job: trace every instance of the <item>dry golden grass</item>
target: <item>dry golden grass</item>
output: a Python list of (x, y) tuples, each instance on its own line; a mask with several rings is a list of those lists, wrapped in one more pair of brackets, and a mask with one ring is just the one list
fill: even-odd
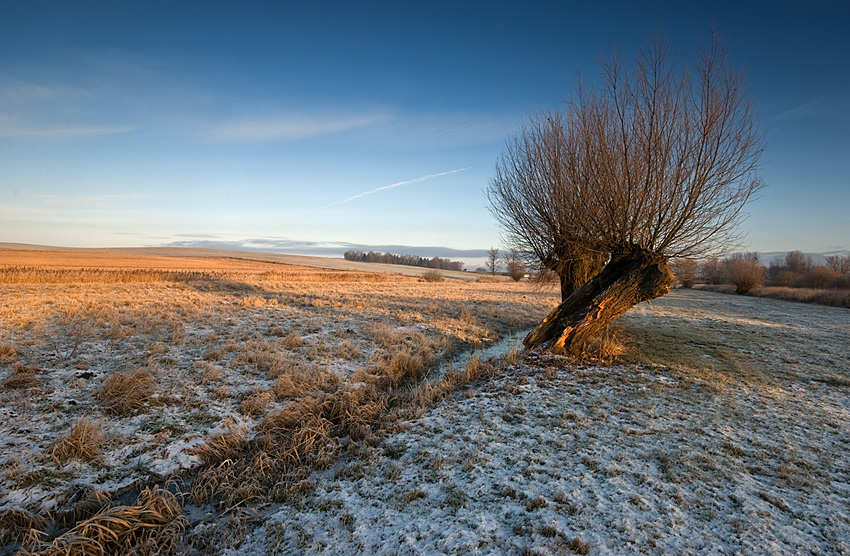
[(7, 389), (21, 389), (34, 388), (38, 387), (42, 384), (37, 375), (37, 369), (23, 365), (22, 363), (16, 362), (12, 367), (12, 373), (1, 381), (2, 386)]
[(22, 540), (33, 531), (42, 531), (46, 529), (48, 521), (44, 516), (30, 512), (24, 509), (13, 507), (0, 512), (0, 547), (12, 541)]
[[(84, 438), (82, 422), (95, 398), (121, 434), (100, 447), (113, 464), (109, 479), (149, 476), (140, 452), (159, 462), (176, 445), (201, 437), (206, 439), (190, 453), (203, 462), (191, 484), (193, 499), (234, 507), (293, 497), (310, 486), (304, 479), (311, 469), (328, 465), (337, 455), (369, 445), (401, 416), (421, 410), (422, 404), (438, 398), (416, 392), (447, 392), (446, 381), (429, 384), (421, 380), (434, 364), (465, 348), (533, 324), (557, 300), (555, 295), (508, 282), (480, 283), (456, 280), (433, 284), (410, 277), (300, 267), (238, 259), (123, 256), (107, 253), (26, 252), (17, 259), (8, 251), (0, 251), (0, 274), (15, 275), (15, 267), (38, 267), (26, 280), (5, 285), (0, 294), (0, 362), (20, 362), (3, 380), (3, 401), (26, 420), (50, 413), (67, 436), (57, 441), (42, 433), (18, 432), (13, 422), (8, 433), (32, 439), (28, 449), (46, 451), (58, 461), (87, 458), (85, 451), (72, 448), (73, 440)], [(14, 473), (6, 472), (1, 487), (47, 492), (24, 509), (37, 516), (43, 504), (71, 505), (68, 484), (87, 484), (95, 491), (102, 490), (97, 474), (79, 475), (93, 466), (76, 466), (57, 475), (51, 458), (22, 460)], [(466, 370), (450, 378), (454, 388), (480, 374)], [(240, 413), (260, 420), (251, 430), (226, 425), (245, 420)], [(31, 395), (22, 388), (37, 386)]]
[(156, 391), (156, 386), (154, 376), (149, 370), (143, 368), (130, 372), (114, 372), (104, 379), (101, 389), (96, 396), (102, 401), (104, 412), (115, 415), (125, 415), (139, 411), (151, 402), (152, 398)]
[(279, 282), (387, 282), (415, 280), (398, 274), (381, 274), (370, 272), (309, 267), (296, 265), (230, 257), (204, 257), (137, 255), (112, 252), (82, 251), (55, 251), (2, 249), (0, 253), (0, 283), (11, 284), (123, 283), (181, 282), (204, 281), (232, 281), (237, 283), (241, 280)]
[(247, 441), (246, 439), (248, 432), (247, 427), (230, 424), (223, 431), (212, 434), (206, 438), (202, 444), (192, 450), (191, 453), (199, 457), (205, 464), (210, 466), (217, 465), (226, 460), (239, 457), (242, 453)]
[(0, 344), (0, 362), (6, 363), (13, 360), (21, 355), (18, 349), (17, 349), (12, 345), (8, 343)]
[(275, 395), (271, 391), (264, 389), (256, 389), (243, 400), (239, 407), (240, 413), (255, 417), (264, 414), (270, 405), (274, 400)]
[(49, 542), (41, 541), (42, 534), (33, 532), (26, 540), (23, 549), (18, 553), (24, 556), (34, 555), (51, 556), (104, 556), (112, 554), (132, 554), (143, 555), (174, 554), (178, 546), (178, 537), (186, 522), (181, 513), (181, 504), (173, 493), (161, 488), (142, 490), (137, 505), (110, 507), (79, 523), (74, 527)]
[(72, 426), (68, 434), (59, 438), (51, 449), (51, 459), (63, 466), (67, 461), (74, 459), (82, 461), (90, 461), (101, 454), (101, 446), (106, 436), (100, 424), (84, 417), (77, 420)]

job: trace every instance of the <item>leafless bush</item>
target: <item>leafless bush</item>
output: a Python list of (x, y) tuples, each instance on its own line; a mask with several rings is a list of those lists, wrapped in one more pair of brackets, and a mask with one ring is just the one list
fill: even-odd
[(782, 269), (775, 272), (769, 272), (770, 280), (770, 285), (780, 287), (792, 287), (801, 282), (801, 276), (797, 273), (786, 269)]
[(829, 284), (828, 289), (850, 289), (850, 274), (849, 274), (838, 277)]
[(696, 260), (687, 258), (676, 260), (671, 263), (671, 269), (683, 288), (692, 288), (695, 283), (698, 271), (699, 271), (699, 264)]
[(737, 294), (744, 294), (764, 283), (765, 269), (759, 262), (757, 254), (753, 253), (747, 253), (727, 258), (726, 263), (727, 272), (732, 282), (735, 286)]
[(223, 431), (217, 432), (210, 435), (198, 446), (190, 451), (192, 454), (198, 456), (206, 465), (216, 465), (228, 459), (239, 457), (242, 453), (247, 442), (246, 438), (248, 431), (246, 427), (233, 425), (232, 424), (225, 427)]
[(789, 251), (785, 257), (785, 268), (793, 272), (801, 274), (805, 273), (813, 267), (813, 261), (811, 255), (808, 255), (800, 251)]
[(813, 266), (803, 277), (803, 284), (807, 287), (817, 289), (824, 289), (835, 280), (841, 277), (840, 273), (826, 266)]

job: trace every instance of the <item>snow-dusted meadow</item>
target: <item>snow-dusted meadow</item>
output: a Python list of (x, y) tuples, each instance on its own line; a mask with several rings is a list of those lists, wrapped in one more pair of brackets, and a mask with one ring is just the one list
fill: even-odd
[[(311, 389), (293, 381), (345, 381), (356, 371), (380, 370), (398, 353), (420, 362), (437, 362), (460, 350), (491, 345), (512, 331), (531, 326), (553, 304), (553, 294), (524, 284), (451, 280), (428, 284), (417, 277), (309, 268), (229, 258), (209, 259), (137, 256), (81, 252), (72, 253), (0, 251), (3, 285), (0, 298), (0, 553), (8, 541), (19, 541), (31, 525), (52, 531), (55, 521), (73, 522), (76, 508), (104, 495), (130, 503), (122, 494), (137, 492), (142, 485), (192, 473), (202, 463), (196, 449), (221, 430), (244, 429), (250, 438), (257, 423)], [(108, 388), (115, 377), (124, 378), (117, 388)]]
[(276, 507), (258, 528), (229, 530), (245, 542), (225, 554), (742, 554), (850, 554), (850, 310), (681, 290), (636, 308), (622, 319), (628, 335), (645, 343), (642, 359), (668, 358), (673, 364), (622, 364), (606, 367), (577, 365), (557, 357), (529, 354), (513, 365), (502, 364), (502, 376), (455, 395), (385, 439), (368, 457), (352, 460), (314, 475), (315, 489), (296, 505)]
[[(284, 503), (241, 503), (235, 510), (184, 500), (188, 522), (182, 540), (183, 552), (198, 554), (684, 554), (850, 554), (850, 310), (694, 291), (677, 290), (620, 318), (618, 337), (630, 348), (615, 365), (590, 365), (536, 352), (494, 359), (492, 378), (475, 383), (362, 439), (332, 438), (334, 457), (301, 481), (299, 495)], [(533, 324), (558, 302), (555, 294), (524, 284), (460, 281), (426, 283), (411, 277), (322, 271), (231, 259), (141, 258), (115, 263), (116, 275), (92, 274), (59, 274), (52, 283), (39, 273), (5, 285), (0, 295), (0, 552), (17, 549), (10, 516), (42, 517), (47, 525), (100, 491), (126, 504), (121, 494), (177, 476), (186, 481), (202, 463), (196, 449), (223, 430), (252, 430), (268, 416), (292, 403), (293, 376), (336, 376), (344, 382), (359, 372), (381, 370), (394, 355), (409, 354), (434, 364), (468, 350), (481, 350)], [(146, 387), (139, 405), (118, 409), (105, 393), (109, 376), (142, 372)], [(96, 449), (89, 453), (72, 446), (74, 428), (86, 420), (93, 428)], [(167, 274), (124, 275), (120, 269), (142, 265)], [(214, 273), (206, 277), (169, 275), (177, 271)]]

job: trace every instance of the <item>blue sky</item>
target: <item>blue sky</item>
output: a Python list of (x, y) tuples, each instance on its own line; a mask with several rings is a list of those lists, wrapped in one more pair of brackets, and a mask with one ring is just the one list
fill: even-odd
[(745, 67), (768, 144), (761, 172), (768, 186), (748, 208), (747, 239), (750, 250), (826, 252), (850, 250), (850, 4), (843, 0), (736, 2), (239, 2), (62, 2), (0, 0), (0, 241), (90, 247), (184, 244), (258, 246), (269, 250), (332, 253), (340, 246), (443, 246), (461, 257), (500, 243), (499, 230), (488, 211), (484, 190), (506, 139), (534, 112), (560, 105), (571, 93), (577, 77), (595, 80), (597, 56), (617, 48), (629, 52), (655, 28), (665, 31), (680, 58), (687, 61), (713, 26), (728, 39), (732, 58)]

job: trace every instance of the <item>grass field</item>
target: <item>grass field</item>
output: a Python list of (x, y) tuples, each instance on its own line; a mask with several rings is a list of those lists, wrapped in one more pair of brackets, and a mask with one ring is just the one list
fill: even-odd
[(609, 334), (605, 354), (620, 353), (615, 361), (578, 362), (544, 354), (512, 351), (490, 362), (474, 356), (437, 377), (432, 370), (457, 354), (482, 349), (539, 321), (557, 302), (556, 294), (524, 283), (453, 280), (429, 284), (415, 276), (290, 265), (235, 257), (166, 257), (152, 253), (26, 253), (0, 250), (0, 455), (0, 552), (55, 554), (112, 553), (259, 554), (850, 554), (850, 337), (850, 310), (680, 289), (625, 314)]
[[(2, 495), (0, 501), (0, 543), (21, 542), (33, 527), (55, 535), (142, 490), (176, 479), (197, 505), (210, 504), (223, 510), (291, 498), (306, 469), (329, 464), (342, 450), (364, 445), (399, 412), (421, 409), (448, 385), (419, 383), (429, 370), (459, 351), (485, 347), (514, 331), (532, 326), (554, 302), (553, 296), (524, 284), (456, 280), (432, 283), (407, 275), (299, 266), (240, 258), (180, 257), (121, 253), (0, 250), (0, 396), (2, 400)], [(45, 549), (31, 535), (26, 546)], [(247, 479), (235, 486), (233, 472)], [(449, 375), (460, 383), (460, 371)]]

